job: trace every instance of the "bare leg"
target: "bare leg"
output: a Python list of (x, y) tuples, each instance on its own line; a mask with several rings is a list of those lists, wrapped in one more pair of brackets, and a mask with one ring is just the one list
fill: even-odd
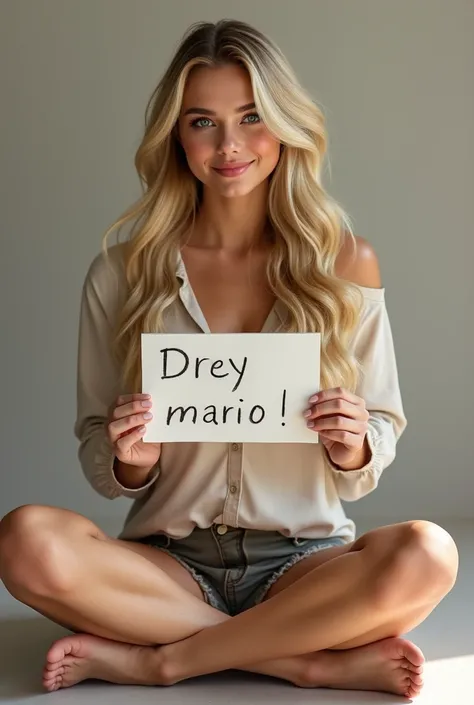
[(200, 590), (186, 570), (170, 557), (151, 547), (110, 539), (87, 519), (67, 510), (38, 506), (25, 506), (7, 515), (0, 524), (0, 575), (6, 587), (13, 596), (63, 625), (103, 637), (132, 644), (145, 645), (165, 644), (183, 639), (209, 626), (219, 623), (226, 616), (204, 603)]
[[(414, 644), (399, 638), (388, 638), (366, 646), (345, 651), (324, 651), (258, 663), (241, 669), (264, 674), (287, 680), (301, 687), (323, 687), (380, 690), (417, 697), (423, 684), (422, 667), (424, 660), (422, 653)], [(48, 689), (69, 686), (81, 680), (94, 677), (115, 682), (130, 682), (130, 671), (117, 669), (124, 656), (130, 661), (130, 654), (127, 647), (85, 635), (61, 639), (50, 649), (45, 674), (45, 684)], [(345, 549), (331, 549), (312, 556), (296, 566), (277, 582), (270, 592), (268, 598), (286, 588), (306, 571), (332, 557), (335, 553)], [(387, 633), (398, 634), (407, 630), (423, 619), (418, 610), (403, 624), (395, 624), (392, 631), (387, 626)], [(147, 683), (161, 684), (160, 674), (154, 669)], [(135, 678), (141, 672), (134, 669)], [(143, 683), (140, 676), (138, 682)]]
[[(186, 569), (168, 555), (152, 547), (111, 539), (87, 519), (67, 510), (38, 506), (25, 506), (8, 514), (0, 524), (0, 576), (11, 594), (19, 600), (64, 627), (86, 634), (61, 640), (49, 651), (45, 672), (45, 685), (50, 689), (59, 685), (70, 685), (85, 678), (99, 677), (116, 682), (156, 683), (155, 649), (137, 648), (181, 640), (208, 627), (229, 620), (228, 616), (207, 605), (200, 589)], [(246, 670), (286, 679), (295, 683), (303, 683), (308, 665), (297, 657), (250, 665)], [(69, 657), (68, 666), (75, 666), (65, 670), (64, 663)]]
[[(164, 647), (159, 653), (161, 670), (169, 682), (231, 668), (242, 668), (264, 656), (268, 659), (307, 654), (325, 649), (348, 649), (367, 644), (369, 639), (391, 636), (394, 624), (402, 624), (416, 613), (424, 618), (454, 585), (458, 566), (458, 554), (453, 540), (443, 529), (427, 522), (420, 521), (385, 527), (370, 532), (359, 539), (348, 553), (341, 555), (311, 571), (264, 603), (219, 625), (211, 627), (181, 642)], [(231, 644), (233, 648), (222, 648), (223, 644)]]
[[(158, 588), (162, 586), (162, 571), (156, 571), (153, 576), (153, 587), (140, 597), (139, 602), (146, 598), (147, 610), (137, 610), (137, 583), (124, 587), (123, 576), (114, 574), (115, 580), (110, 580), (108, 563), (113, 563), (116, 570), (120, 564), (126, 572), (128, 581), (132, 574), (138, 577), (141, 589), (143, 582), (136, 571), (145, 570), (146, 579), (144, 583), (147, 588), (150, 576), (148, 572), (161, 553), (153, 549), (148, 553), (147, 547), (133, 547), (145, 552), (147, 558), (139, 564), (135, 562), (131, 570), (122, 551), (134, 553), (129, 547), (108, 539), (95, 527), (86, 520), (63, 510), (51, 510), (46, 508), (28, 507), (18, 511), (2, 522), (2, 529), (0, 570), (3, 577), (5, 562), (10, 568), (6, 581), (10, 591), (23, 601), (63, 624), (72, 624), (77, 628), (122, 641), (126, 639), (134, 643), (151, 643), (164, 642), (156, 628), (163, 628), (163, 597), (157, 597)], [(90, 640), (94, 637), (71, 637), (77, 659), (77, 650), (95, 651), (96, 663), (103, 675), (83, 674), (76, 681), (86, 677), (99, 677), (116, 682), (160, 683), (169, 680), (169, 674), (165, 677), (159, 669), (163, 663), (163, 650), (148, 649), (146, 654), (142, 652), (135, 660), (130, 652), (131, 647), (101, 640), (91, 645)], [(324, 664), (324, 674), (325, 682), (321, 680), (322, 655), (311, 654), (295, 658), (291, 657), (262, 662), (255, 659), (253, 663), (231, 666), (288, 679), (302, 685), (330, 685), (330, 671), (336, 671), (327, 660)], [(53, 558), (59, 559), (61, 552), (71, 559), (70, 542), (73, 538), (76, 561), (85, 570), (84, 580), (87, 584), (88, 601), (78, 599), (76, 582), (72, 581), (72, 588), (68, 592), (66, 576), (71, 577), (71, 564), (65, 566), (62, 561), (56, 560), (56, 567), (62, 570), (51, 570), (54, 566)], [(195, 633), (217, 623), (230, 621), (228, 617), (210, 608), (196, 595), (199, 606), (205, 609), (206, 614), (201, 613), (201, 625), (195, 617), (187, 633)], [(98, 603), (114, 601), (113, 615), (104, 628), (103, 617), (108, 618), (108, 610), (104, 613), (99, 607), (95, 622), (89, 614), (83, 619), (94, 592), (99, 596)], [(34, 590), (28, 590), (27, 580), (15, 570), (15, 566), (21, 570), (21, 566), (8, 559), (10, 545), (10, 557), (17, 555), (21, 536), (23, 543), (23, 556), (30, 551), (31, 561), (23, 560), (21, 565), (28, 568), (27, 572)], [(65, 668), (60, 651), (64, 647), (57, 644), (50, 653), (49, 666), (58, 670), (58, 679), (62, 677), (59, 671)], [(415, 673), (419, 653), (413, 652), (401, 656), (397, 653), (398, 662), (412, 668)], [(191, 590), (185, 591), (184, 600), (195, 590), (200, 591), (184, 569), (171, 559), (175, 570), (182, 571), (181, 577), (191, 581), (187, 586)], [(34, 559), (40, 552), (41, 546), (31, 544), (40, 538), (43, 542), (43, 549), (49, 546), (49, 551), (43, 552), (43, 560), (35, 565), (44, 581), (38, 580), (34, 570)], [(349, 683), (339, 685), (333, 678), (333, 687), (368, 687)], [(127, 618), (124, 625), (121, 620), (122, 614), (133, 613), (133, 624)], [(368, 672), (368, 656), (365, 652), (364, 671)], [(399, 633), (407, 630), (392, 631), (392, 627), (387, 627), (388, 634)], [(305, 561), (307, 565), (320, 556), (315, 556)], [(178, 606), (174, 601), (172, 608), (183, 608), (182, 601)], [(352, 650), (351, 661), (355, 662), (356, 650)], [(103, 550), (99, 557), (96, 553), (99, 544)], [(290, 573), (296, 571), (297, 566), (278, 582), (284, 581)], [(128, 630), (132, 630), (133, 637), (123, 635)], [(68, 540), (68, 523), (73, 534)], [(90, 545), (91, 538), (96, 542), (93, 551)], [(60, 533), (56, 524), (60, 514)], [(53, 536), (62, 538), (60, 542), (52, 540)], [(94, 590), (93, 575), (98, 581)], [(344, 673), (348, 673), (346, 658)], [(377, 638), (388, 635), (386, 631)], [(86, 537), (90, 543), (83, 544)], [(173, 581), (173, 588), (176, 593), (176, 586)], [(362, 665), (362, 651), (359, 659)], [(11, 531), (13, 523), (16, 531)], [(114, 553), (108, 553), (113, 547)], [(421, 611), (415, 610), (419, 616)], [(168, 636), (168, 641), (174, 640)]]
[[(444, 589), (433, 587), (433, 594), (437, 592), (437, 599), (421, 608), (417, 606), (410, 612), (405, 609), (394, 610), (392, 605), (393, 618), (357, 639), (359, 643), (368, 645), (357, 648), (349, 642), (346, 650), (342, 651), (344, 644), (334, 645), (338, 652), (325, 651), (304, 654), (296, 658), (291, 657), (233, 667), (285, 678), (299, 685), (310, 687), (356, 688), (374, 690), (386, 690), (415, 698), (421, 689), (423, 656), (417, 647), (402, 639), (385, 637), (405, 633), (422, 621), (450, 587)], [(368, 542), (382, 537), (384, 556), (391, 555), (395, 548), (418, 550), (420, 538), (429, 540), (429, 545), (435, 550), (441, 539), (450, 545), (449, 556), (439, 554), (439, 577), (442, 582), (454, 582), (457, 559), (457, 554), (451, 543), (450, 537), (437, 527), (421, 522), (391, 527), (385, 527), (361, 538), (351, 549), (361, 551)], [(285, 591), (307, 573), (316, 573), (315, 567), (329, 558), (329, 554), (349, 552), (345, 549), (332, 549), (311, 557), (296, 566), (277, 582), (268, 595), (270, 601), (280, 592)], [(149, 682), (159, 684), (176, 682), (176, 670), (171, 678), (169, 657), (163, 661), (164, 650), (156, 651), (155, 666)], [(109, 677), (103, 663), (100, 667), (100, 677), (117, 682), (117, 677)], [(58, 653), (58, 663), (52, 663), (52, 669), (62, 668), (64, 651)], [(111, 663), (117, 660), (117, 656), (110, 653), (104, 661)], [(107, 645), (95, 645), (93, 651), (107, 650)], [(88, 647), (75, 641), (75, 648)], [(70, 647), (71, 641), (65, 638), (66, 645)], [(443, 567), (445, 558), (449, 562)], [(430, 559), (430, 553), (425, 558)]]

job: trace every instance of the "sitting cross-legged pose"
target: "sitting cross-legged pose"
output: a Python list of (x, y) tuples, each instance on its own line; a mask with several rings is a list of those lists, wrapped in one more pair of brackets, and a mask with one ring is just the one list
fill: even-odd
[[(341, 501), (353, 502), (375, 490), (382, 473), (394, 460), (398, 441), (406, 426), (390, 323), (376, 254), (367, 240), (353, 234), (349, 217), (323, 187), (321, 178), (327, 143), (323, 114), (298, 81), (277, 45), (246, 23), (228, 20), (195, 25), (188, 30), (147, 106), (146, 129), (135, 159), (144, 194), (105, 233), (102, 251), (92, 260), (84, 281), (79, 325), (77, 434), (81, 468), (94, 489), (106, 498), (128, 497), (134, 500), (119, 538), (108, 536), (87, 518), (61, 508), (26, 504), (8, 513), (0, 523), (0, 576), (12, 596), (73, 632), (52, 645), (46, 657), (42, 683), (49, 692), (92, 678), (120, 684), (170, 685), (188, 678), (233, 669), (268, 675), (300, 686), (389, 691), (413, 699), (423, 686), (423, 653), (402, 636), (424, 621), (455, 585), (459, 559), (454, 541), (444, 529), (423, 519), (383, 526), (357, 537), (353, 521), (346, 516)], [(146, 442), (146, 427), (158, 402), (141, 385), (141, 333), (321, 333), (321, 372), (300, 421), (319, 434), (319, 443)], [(105, 243), (112, 230), (134, 220), (126, 239), (109, 246)]]

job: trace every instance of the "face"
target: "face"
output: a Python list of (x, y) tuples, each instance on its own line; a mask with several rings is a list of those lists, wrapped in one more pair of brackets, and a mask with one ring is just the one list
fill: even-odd
[(277, 165), (280, 154), (280, 143), (268, 130), (256, 112), (251, 84), (247, 71), (240, 66), (229, 65), (220, 68), (200, 67), (193, 69), (186, 84), (178, 126), (180, 142), (186, 154), (189, 167), (195, 176), (207, 187), (227, 197), (245, 196), (267, 179)]

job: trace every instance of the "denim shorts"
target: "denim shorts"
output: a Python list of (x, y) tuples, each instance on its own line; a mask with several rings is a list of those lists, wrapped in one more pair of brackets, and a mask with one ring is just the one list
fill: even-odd
[(162, 534), (149, 536), (138, 541), (157, 548), (170, 555), (186, 568), (201, 588), (205, 601), (213, 607), (231, 616), (235, 615), (248, 609), (262, 601), (271, 587), (289, 568), (310, 555), (324, 549), (347, 544), (347, 540), (337, 537), (309, 539), (305, 538), (289, 538), (277, 532), (242, 529), (213, 524), (209, 529), (195, 528), (188, 537), (176, 540)]

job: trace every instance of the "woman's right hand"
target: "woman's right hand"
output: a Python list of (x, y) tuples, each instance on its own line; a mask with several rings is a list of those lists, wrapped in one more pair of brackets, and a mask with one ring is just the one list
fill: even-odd
[(119, 396), (114, 405), (110, 408), (107, 428), (109, 440), (114, 447), (116, 458), (122, 463), (140, 468), (152, 469), (158, 461), (161, 453), (161, 443), (144, 443), (143, 438), (145, 427), (152, 417), (146, 418), (145, 414), (151, 414), (152, 403), (150, 394), (131, 394)]

